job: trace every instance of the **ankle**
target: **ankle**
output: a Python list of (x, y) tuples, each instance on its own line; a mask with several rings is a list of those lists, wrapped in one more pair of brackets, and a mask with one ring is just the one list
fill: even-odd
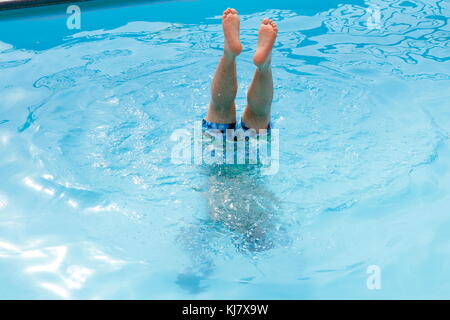
[(237, 55), (233, 52), (230, 50), (224, 49), (223, 56), (223, 58), (227, 61), (234, 62), (236, 59)]
[(262, 73), (267, 73), (271, 72), (271, 60), (270, 58), (262, 64), (256, 65), (258, 71)]
[(257, 66), (257, 71), (261, 74), (269, 74), (271, 71), (271, 66), (269, 65), (259, 65), (261, 66)]

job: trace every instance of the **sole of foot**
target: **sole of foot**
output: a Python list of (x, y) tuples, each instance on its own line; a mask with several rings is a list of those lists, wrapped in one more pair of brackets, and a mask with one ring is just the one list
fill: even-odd
[(259, 67), (263, 67), (270, 64), (271, 54), (277, 35), (278, 29), (275, 22), (267, 18), (262, 21), (259, 31), (258, 38), (258, 43), (257, 47), (256, 52), (253, 59), (255, 65)]
[(231, 8), (228, 8), (223, 12), (222, 21), (223, 30), (225, 38), (225, 42), (224, 51), (232, 56), (238, 56), (242, 51), (242, 45), (240, 41), (240, 19), (236, 10)]

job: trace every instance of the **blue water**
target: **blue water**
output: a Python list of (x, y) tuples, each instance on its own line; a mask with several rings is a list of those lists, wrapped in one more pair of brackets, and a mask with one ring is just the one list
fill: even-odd
[[(319, 5), (311, 1), (205, 1), (169, 2), (82, 12), (82, 30), (66, 30), (65, 6), (57, 6), (62, 13), (37, 18), (33, 16), (0, 18), (0, 278), (0, 298), (65, 299), (209, 299), (450, 298), (450, 152), (449, 139), (450, 117), (449, 1), (321, 1)], [(245, 95), (254, 71), (252, 60), (259, 21), (268, 16), (276, 21), (280, 31), (273, 56), (275, 91), (272, 120), (280, 135), (280, 169), (276, 175), (262, 176), (255, 170), (216, 169), (171, 163), (172, 133), (179, 128), (188, 128), (204, 116), (209, 99), (210, 81), (222, 50), (221, 11), (229, 5), (240, 10), (244, 51), (238, 60), (238, 113), (245, 107)], [(375, 264), (381, 271), (381, 287), (372, 291), (367, 285), (367, 269)]]

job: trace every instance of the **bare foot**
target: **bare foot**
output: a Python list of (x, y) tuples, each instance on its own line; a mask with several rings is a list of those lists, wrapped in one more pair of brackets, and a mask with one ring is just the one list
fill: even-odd
[(277, 34), (278, 30), (276, 24), (271, 19), (265, 18), (262, 22), (259, 32), (257, 49), (253, 59), (254, 63), (259, 67), (262, 67), (270, 65), (271, 55), (272, 50)]
[(242, 52), (242, 46), (240, 40), (240, 21), (237, 10), (233, 9), (228, 8), (228, 9), (224, 11), (222, 18), (222, 22), (225, 39), (225, 43), (224, 50), (225, 52), (230, 54), (234, 57), (238, 55)]

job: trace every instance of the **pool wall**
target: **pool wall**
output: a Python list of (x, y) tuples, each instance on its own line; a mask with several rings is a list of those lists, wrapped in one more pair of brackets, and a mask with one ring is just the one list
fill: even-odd
[[(2, 31), (1, 41), (9, 44), (17, 48), (32, 50), (45, 50), (61, 44), (61, 40), (79, 32), (103, 29), (110, 30), (125, 25), (131, 21), (165, 22), (186, 24), (211, 23), (210, 18), (218, 15), (227, 7), (233, 7), (238, 8), (240, 14), (250, 14), (256, 10), (261, 11), (272, 9), (273, 5), (271, 1), (259, 3), (257, 8), (253, 1), (241, 1), (237, 0), (223, 1), (192, 0), (178, 1), (152, 1), (134, 0), (130, 1), (114, 0), (109, 1), (100, 0), (92, 1), (61, 3), (49, 6), (42, 6), (12, 10), (0, 10), (0, 27)], [(312, 15), (339, 6), (341, 2), (337, 0), (325, 0), (318, 3), (287, 0), (278, 0), (277, 8), (291, 10), (303, 15)], [(81, 10), (81, 30), (71, 30), (66, 27), (68, 15), (66, 11), (70, 4), (77, 4)], [(363, 0), (350, 0), (349, 3), (363, 7), (368, 7)], [(120, 10), (113, 10), (120, 5)], [(147, 10), (150, 5), (152, 10)]]
[(1, 1), (0, 2), (0, 10), (7, 10), (24, 8), (31, 7), (50, 5), (64, 3), (74, 3), (78, 2), (91, 1), (89, 0), (81, 0), (77, 1), (63, 0), (5, 0)]

